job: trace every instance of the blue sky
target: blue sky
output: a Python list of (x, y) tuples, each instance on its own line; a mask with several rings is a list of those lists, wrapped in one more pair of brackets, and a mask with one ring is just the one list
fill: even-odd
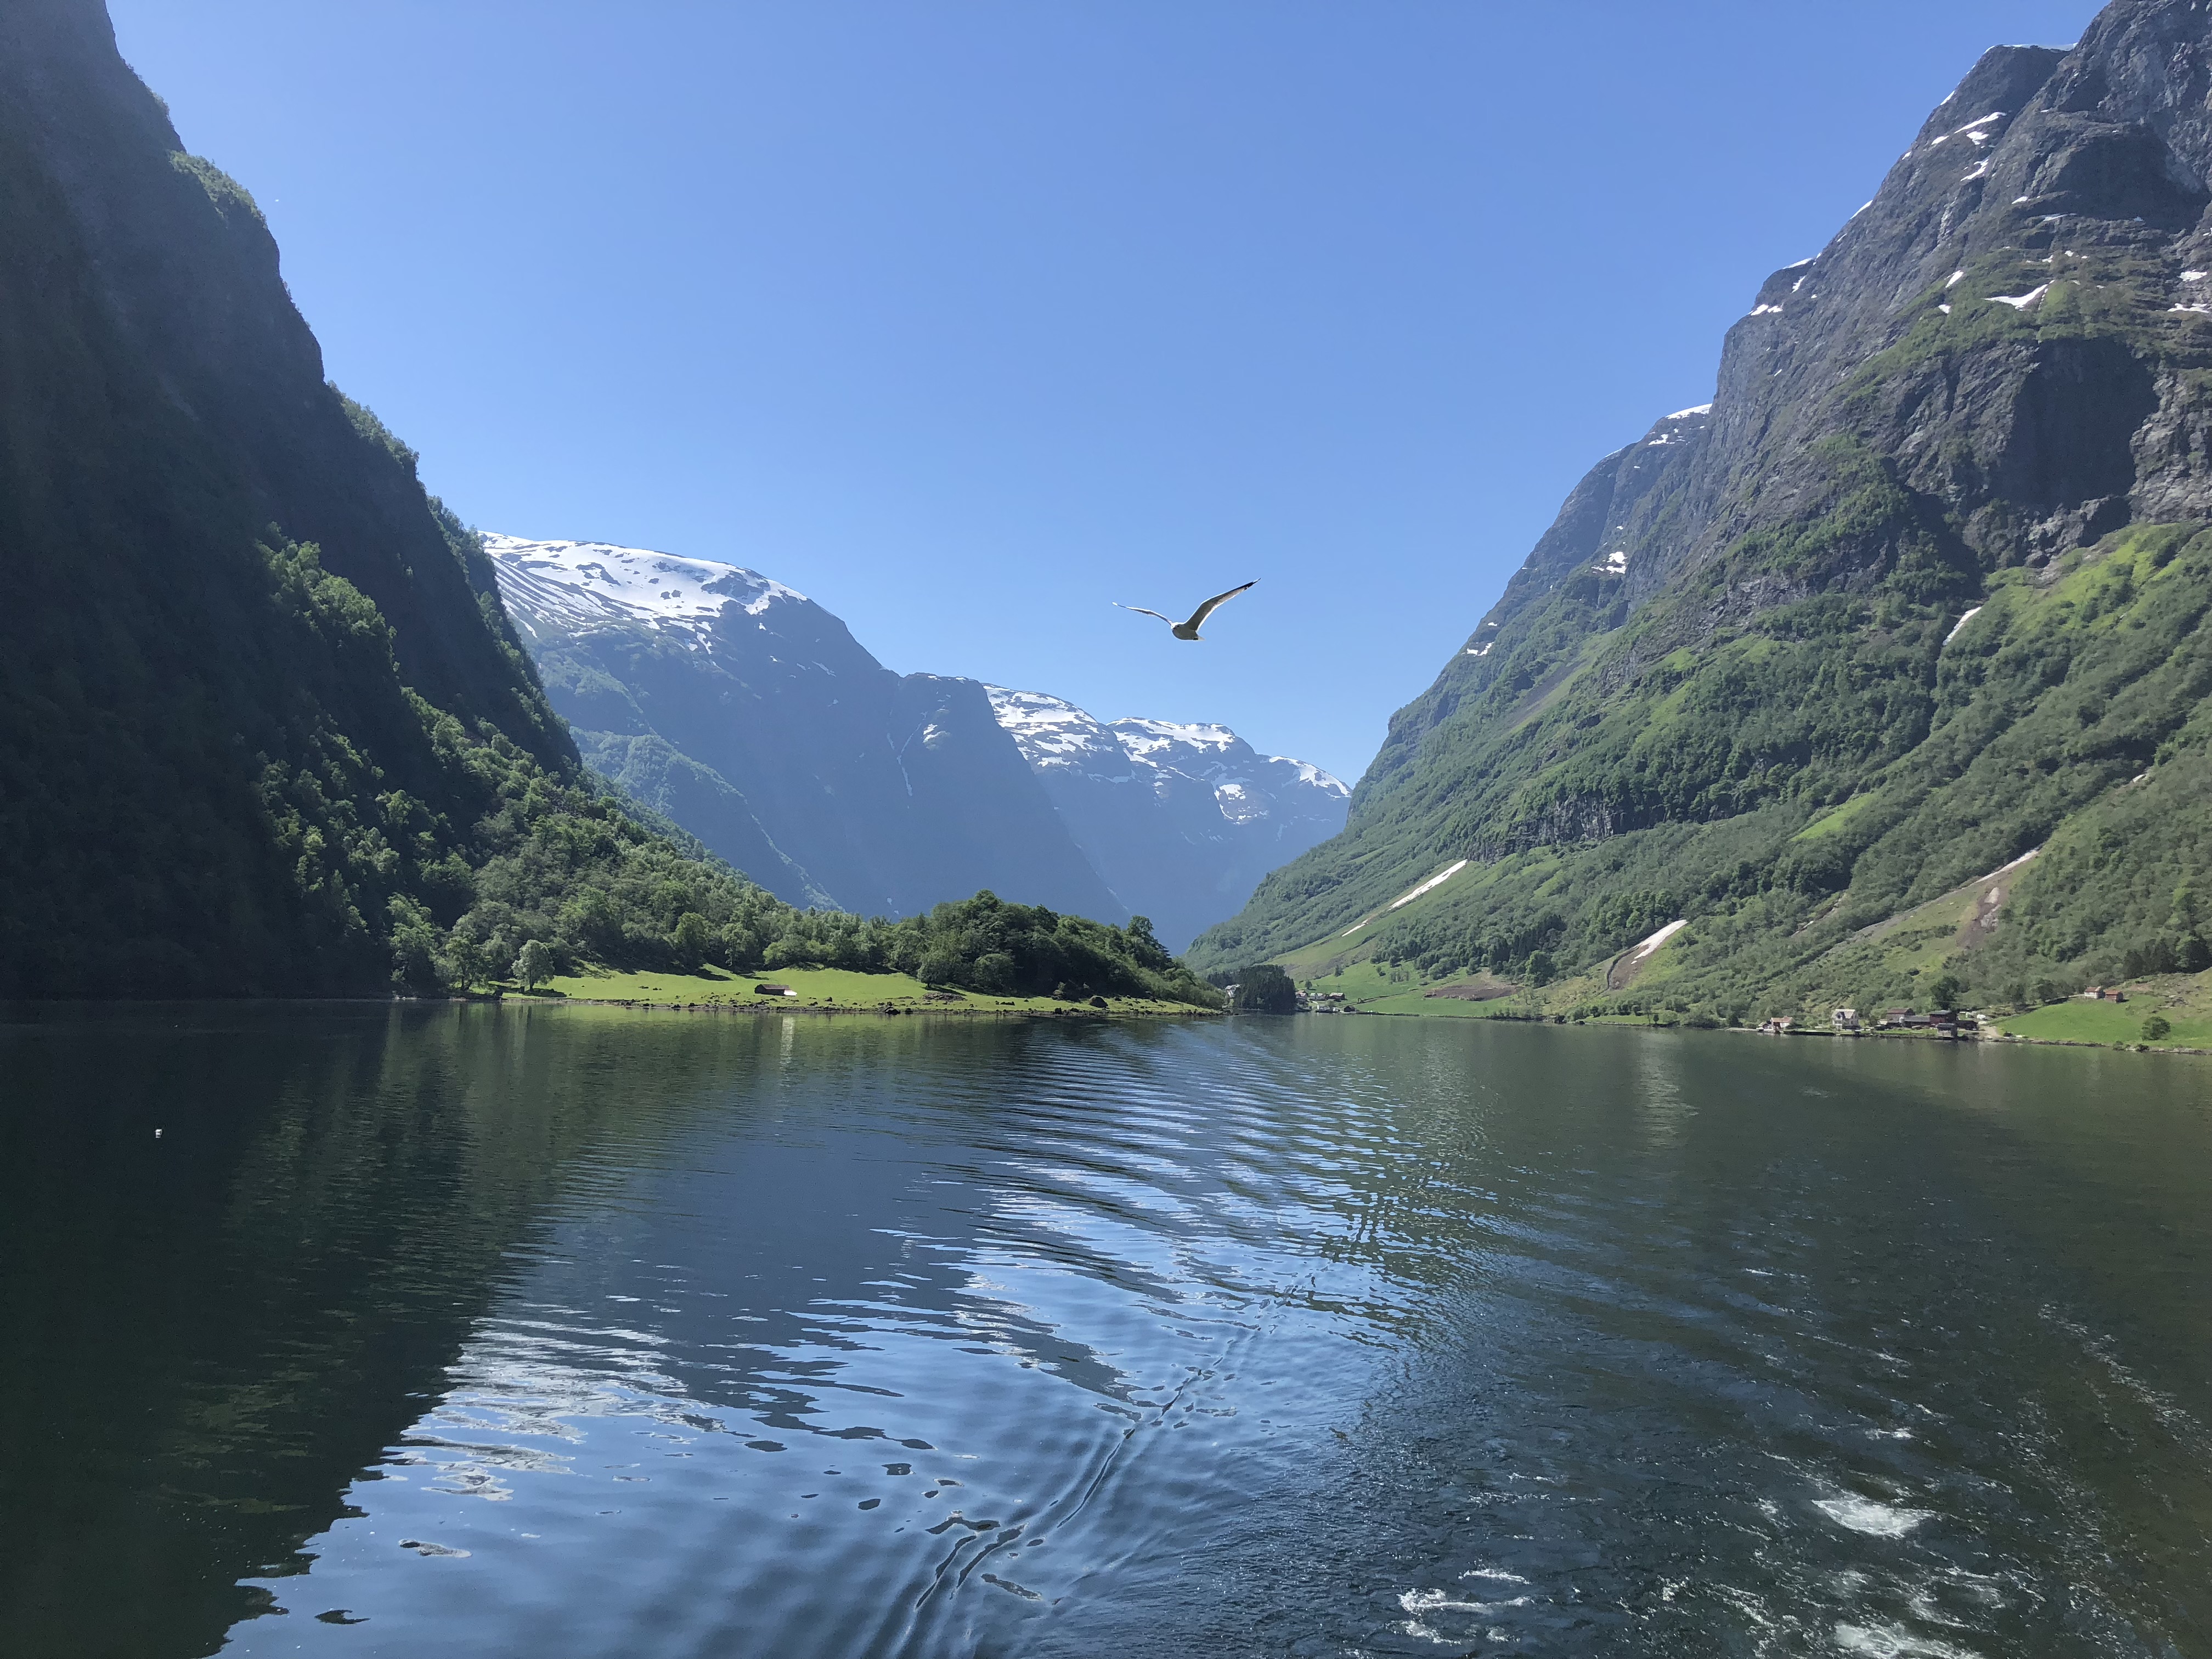
[[(816, 597), (890, 667), (973, 676), (1070, 697), (1099, 715), (1225, 720), (1256, 744), (1358, 777), (1395, 710), (1430, 683), (1590, 464), (1667, 412), (1708, 399), (1722, 335), (1770, 270), (1816, 252), (1875, 186), (1923, 118), (1989, 44), (2072, 41), (2096, 8), (2084, 0), (1499, 5), (1444, 0), (802, 0), (774, 5), (649, 0), (110, 0), (124, 53), (167, 100), (184, 138), (256, 193), (335, 380), (422, 452), (425, 479), (472, 524), (519, 534), (611, 540), (754, 566)], [(1109, 601), (1176, 608), (1257, 577), (1194, 647)]]

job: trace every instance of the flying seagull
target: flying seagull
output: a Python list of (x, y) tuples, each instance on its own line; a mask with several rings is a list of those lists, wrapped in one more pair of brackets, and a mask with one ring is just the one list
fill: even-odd
[(1172, 634), (1177, 640), (1197, 642), (1201, 638), (1199, 629), (1213, 611), (1224, 603), (1254, 586), (1256, 582), (1249, 582), (1209, 599), (1200, 604), (1187, 621), (1177, 623), (1162, 613), (1142, 607), (1125, 606), (1115, 602), (1118, 607), (1150, 616), (1170, 623)]

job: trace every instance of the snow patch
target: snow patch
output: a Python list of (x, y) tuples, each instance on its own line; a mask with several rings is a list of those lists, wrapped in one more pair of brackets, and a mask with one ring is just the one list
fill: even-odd
[(1784, 307), (1778, 304), (1771, 305), (1761, 304), (1756, 306), (1748, 314), (1753, 317), (1766, 314), (1780, 314)]
[(1467, 866), (1469, 860), (1462, 859), (1454, 863), (1390, 903), (1386, 908), (1393, 910), (1401, 908), (1438, 887)]
[(483, 539), (505, 599), (520, 624), (535, 633), (538, 623), (550, 622), (579, 630), (634, 624), (691, 634), (695, 648), (704, 645), (708, 623), (732, 607), (757, 617), (777, 602), (805, 602), (805, 596), (752, 570), (727, 564), (599, 543), (532, 540), (504, 535), (485, 535)]
[(2008, 306), (2018, 311), (2023, 311), (2037, 304), (2047, 293), (2051, 285), (2046, 283), (2022, 295), (2015, 296), (1994, 295), (1989, 297), (1990, 302)]
[(1129, 757), (1113, 732), (1085, 711), (1055, 696), (986, 685), (995, 717), (1034, 770), (1077, 770), (1116, 782), (1133, 780), (1134, 774)]
[(1980, 878), (1982, 882), (1993, 881), (2023, 866), (2039, 855), (2040, 847), (2032, 849)]
[(1608, 555), (1603, 562), (1591, 567), (1595, 570), (1601, 574), (1619, 575), (1624, 574), (1627, 566), (1628, 556), (1625, 550), (1616, 550)]
[(2203, 280), (2208, 274), (2204, 270), (2185, 270), (2180, 275), (2179, 279), (2183, 283), (2194, 283)]
[(1688, 925), (1686, 919), (1679, 919), (1668, 923), (1639, 943), (1630, 957), (1631, 963), (1639, 963), (1647, 958)]
[(1098, 783), (1138, 786), (1156, 795), (1193, 783), (1209, 790), (1225, 819), (1240, 823), (1269, 817), (1288, 795), (1313, 791), (1334, 801), (1348, 799), (1349, 787), (1316, 765), (1285, 756), (1260, 757), (1227, 726), (1127, 719), (1107, 724), (1065, 700), (1045, 694), (986, 684), (995, 717), (1034, 771), (1042, 775), (1081, 775)]
[(1267, 757), (1270, 763), (1290, 766), (1300, 782), (1317, 788), (1325, 793), (1348, 799), (1349, 787), (1316, 765), (1287, 757)]
[[(1471, 860), (1459, 860), (1392, 902), (1379, 915), (1403, 907), (1440, 886), (1466, 867)], [(1368, 925), (1375, 917), (1371, 915), (1363, 919), (1344, 932), (1340, 937), (1348, 936)]]
[(1954, 270), (1945, 284), (1947, 291), (1964, 279), (1966, 274), (1963, 269)]
[(1978, 605), (1966, 610), (1946, 635), (1942, 642), (1947, 647), (1975, 616), (1978, 615), (1984, 607)]
[(1710, 415), (1714, 406), (1711, 402), (1705, 404), (1692, 407), (1676, 411), (1665, 417), (1668, 421), (1677, 421)]

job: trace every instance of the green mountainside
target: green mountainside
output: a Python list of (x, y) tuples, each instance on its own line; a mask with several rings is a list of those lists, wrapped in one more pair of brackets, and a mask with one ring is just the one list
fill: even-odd
[(1198, 940), (1190, 959), (1203, 970), (1273, 959), (1309, 979), (1369, 963), (1403, 981), (1548, 1012), (1673, 1009), (1722, 1018), (1930, 1000), (2042, 1000), (2105, 979), (2206, 966), (2212, 871), (2212, 21), (2181, 0), (2121, 0), (2069, 51), (1996, 48), (1936, 112), (1875, 198), (1818, 258), (1775, 274), (1727, 339), (1715, 404), (1669, 417), (1586, 477), (1500, 600), (1424, 696), (1397, 715), (1340, 836), (1267, 878), (1245, 912)]
[(430, 993), (502, 974), (532, 939), (550, 968), (796, 964), (919, 972), (982, 989), (1164, 996), (1211, 1006), (1218, 999), (1170, 958), (1139, 919), (1123, 930), (977, 897), (893, 926), (793, 910), (614, 797), (585, 769), (514, 635), (481, 541), (421, 489), (412, 453), (324, 380), (319, 349), (283, 285), (275, 244), (249, 195), (206, 162), (185, 154), (161, 106), (121, 61), (100, 0), (18, 0), (0, 20), (0, 997)]

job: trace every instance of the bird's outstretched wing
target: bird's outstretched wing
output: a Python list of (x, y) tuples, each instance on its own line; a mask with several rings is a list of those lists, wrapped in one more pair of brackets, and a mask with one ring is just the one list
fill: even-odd
[(1123, 605), (1117, 602), (1112, 602), (1116, 607), (1153, 617), (1173, 624), (1173, 619), (1156, 611), (1146, 608)]
[(1207, 599), (1200, 605), (1185, 625), (1194, 631), (1200, 627), (1214, 610), (1224, 603), (1256, 585), (1256, 581), (1247, 583)]

